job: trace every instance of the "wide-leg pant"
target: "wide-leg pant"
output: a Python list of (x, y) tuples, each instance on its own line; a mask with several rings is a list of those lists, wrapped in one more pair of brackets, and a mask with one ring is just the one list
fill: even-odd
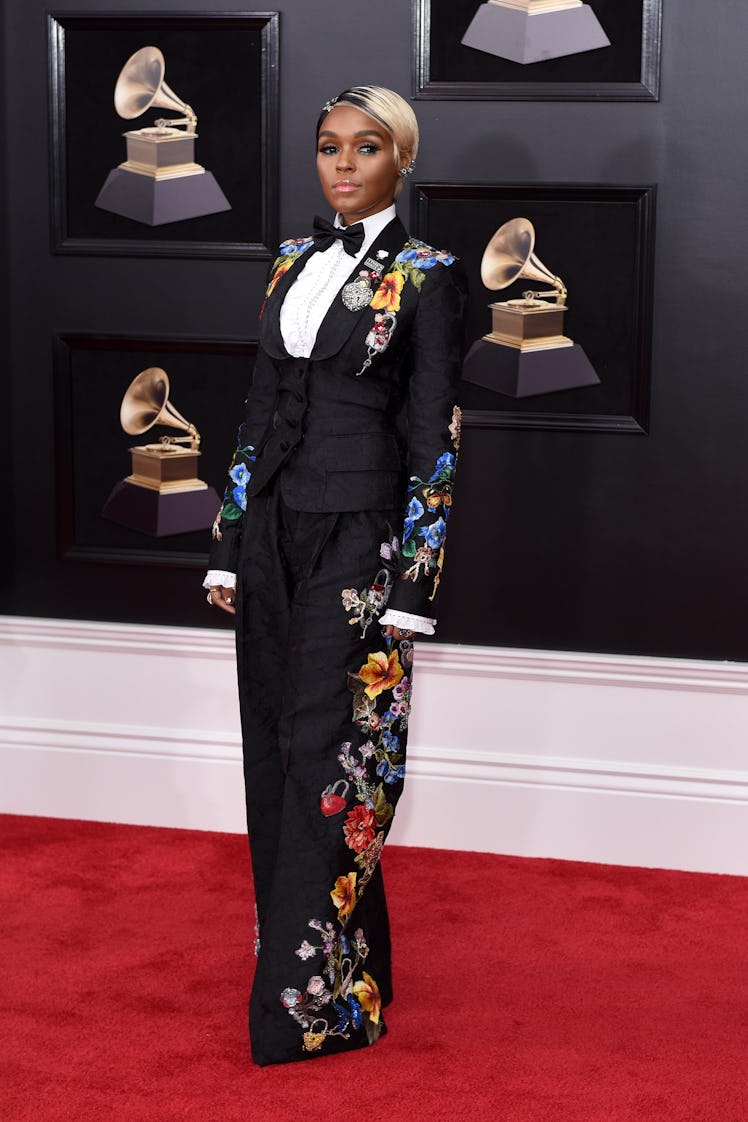
[(385, 1031), (381, 1010), (392, 998), (389, 925), (379, 857), (403, 783), (412, 655), (412, 643), (384, 639), (379, 621), (393, 576), (395, 510), (317, 515), (292, 511), (283, 502), (277, 485), (268, 498), (250, 498), (245, 515), (237, 608), (237, 642), (248, 823), (258, 917), (259, 953), (250, 1002), (250, 1032), (253, 1059), (262, 1065), (363, 1047)]

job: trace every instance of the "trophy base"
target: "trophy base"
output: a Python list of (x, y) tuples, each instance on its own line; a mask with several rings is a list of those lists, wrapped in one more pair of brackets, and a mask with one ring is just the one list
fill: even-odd
[(100, 208), (149, 226), (156, 226), (185, 220), (232, 209), (226, 197), (212, 174), (206, 170), (161, 179), (119, 167), (111, 171), (94, 204)]
[(561, 57), (609, 46), (610, 42), (593, 11), (588, 4), (562, 10), (534, 12), (506, 6), (496, 2), (487, 2), (480, 6), (461, 41), (465, 45), (523, 65)]
[(577, 344), (550, 349), (522, 351), (514, 347), (480, 339), (475, 342), (467, 353), (462, 370), (462, 380), (514, 398), (522, 398), (599, 384), (600, 380), (581, 346)]
[(156, 491), (122, 480), (116, 484), (102, 510), (102, 516), (111, 521), (152, 537), (162, 537), (210, 529), (221, 506), (221, 501), (215, 489), (209, 487), (198, 491), (160, 494)]

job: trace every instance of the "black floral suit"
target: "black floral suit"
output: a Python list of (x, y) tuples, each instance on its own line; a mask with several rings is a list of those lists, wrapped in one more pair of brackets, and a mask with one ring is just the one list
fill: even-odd
[(452, 256), (409, 238), (397, 217), (384, 228), (334, 300), (318, 331), (310, 359), (291, 357), (279, 329), (283, 298), (316, 248), (308, 237), (285, 242), (272, 268), (262, 316), (257, 360), (211, 555), (210, 568), (238, 572), (237, 645), (249, 830), (259, 927), (259, 957), (249, 1006), (253, 1058), (263, 1065), (365, 1046), (385, 1030), (381, 1009), (392, 997), (388, 921), (379, 858), (403, 784), (413, 656), (412, 641), (384, 639), (378, 620), (386, 609), (429, 618), (441, 569), (459, 433), (455, 396), (460, 367), (465, 289), (463, 272)]

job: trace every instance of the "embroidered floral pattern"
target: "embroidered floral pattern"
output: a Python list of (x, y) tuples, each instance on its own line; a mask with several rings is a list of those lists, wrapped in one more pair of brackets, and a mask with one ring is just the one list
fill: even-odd
[(266, 291), (266, 299), (260, 311), (260, 317), (262, 316), (267, 298), (272, 294), (275, 288), (283, 276), (294, 263), (302, 253), (306, 252), (313, 244), (313, 240), (310, 236), (294, 239), (289, 239), (280, 244), (278, 256), (273, 263), (270, 279)]
[(344, 589), (341, 593), (342, 602), (346, 612), (353, 613), (348, 621), (350, 625), (360, 624), (362, 635), (365, 635), (370, 624), (381, 614), (387, 603), (392, 586), (394, 574), (397, 570), (397, 561), (399, 554), (399, 540), (392, 535), (390, 540), (380, 545), (380, 557), (384, 565), (376, 575), (370, 587), (359, 592), (355, 589)]
[[(444, 554), (444, 542), (452, 500), (452, 483), (456, 462), (456, 453), (444, 452), (438, 458), (431, 476), (425, 481), (416, 475), (411, 477), (409, 489), (410, 499), (405, 513), (402, 556), (412, 562), (402, 573), (403, 579), (415, 581), (434, 574), (434, 585), (429, 599), (433, 601), (440, 579)], [(459, 447), (460, 423), (461, 414), (459, 408), (455, 406), (449, 428), (455, 450)], [(434, 516), (431, 521), (421, 521), (428, 514)], [(421, 545), (417, 538), (424, 539)]]
[(345, 876), (338, 877), (334, 887), (330, 894), (333, 902), (338, 909), (338, 919), (340, 920), (352, 913), (356, 903), (356, 888), (357, 872), (352, 872)]
[(247, 506), (246, 490), (251, 478), (251, 472), (248, 466), (256, 461), (253, 445), (242, 444), (242, 429), (240, 427), (237, 446), (228, 471), (229, 481), (224, 493), (222, 506), (213, 524), (212, 535), (215, 540), (222, 541), (221, 521), (234, 522), (241, 518)]
[(403, 671), (399, 661), (398, 653), (395, 649), (389, 653), (382, 651), (369, 654), (367, 663), (360, 668), (358, 677), (364, 684), (364, 691), (369, 698), (374, 699), (385, 690), (390, 689), (400, 681), (403, 675)]
[(453, 409), (452, 421), (449, 426), (449, 431), (451, 435), (453, 447), (456, 454), (460, 447), (461, 425), (462, 413), (459, 406), (455, 405)]
[(369, 305), (376, 312), (374, 324), (366, 337), (367, 356), (357, 376), (363, 374), (371, 364), (375, 356), (382, 353), (388, 346), (397, 325), (397, 315), (401, 306), (401, 296), (406, 282), (411, 282), (418, 291), (421, 287), (427, 271), (439, 263), (448, 266), (455, 262), (455, 257), (446, 250), (437, 250), (416, 239), (410, 238), (397, 256), (390, 269), (383, 277)]
[[(395, 784), (402, 784), (405, 775), (404, 748), (401, 742), (410, 711), (410, 680), (406, 673), (412, 662), (412, 643), (402, 639), (398, 645), (389, 639), (384, 650), (369, 652), (358, 673), (349, 675), (349, 686), (353, 692), (353, 721), (363, 735), (363, 742), (355, 750), (351, 741), (341, 744), (338, 758), (345, 776), (346, 796), (350, 787), (355, 800), (342, 825), (343, 838), (356, 868), (338, 875), (329, 894), (338, 922), (307, 921), (317, 938), (304, 938), (294, 954), (305, 963), (322, 953), (325, 965), (309, 978), (305, 992), (289, 986), (280, 993), (280, 1000), (289, 1013), (303, 1029), (303, 1048), (309, 1052), (320, 1050), (328, 1037), (341, 1036), (348, 1040), (351, 1033), (363, 1029), (370, 1043), (381, 1033), (381, 996), (376, 980), (362, 968), (369, 951), (362, 928), (350, 940), (346, 932), (353, 913), (379, 862), (388, 824), (394, 815)], [(395, 539), (381, 547), (389, 552), (386, 560), (396, 563)], [(354, 590), (345, 590), (342, 603), (354, 598), (363, 599)]]
[(399, 271), (385, 274), (369, 305), (376, 310), (394, 313), (400, 311), (400, 297), (406, 278), (405, 274)]
[(375, 981), (367, 972), (363, 971), (363, 980), (355, 983), (353, 989), (362, 1009), (368, 1013), (372, 1023), (378, 1024), (381, 1008), (381, 998)]

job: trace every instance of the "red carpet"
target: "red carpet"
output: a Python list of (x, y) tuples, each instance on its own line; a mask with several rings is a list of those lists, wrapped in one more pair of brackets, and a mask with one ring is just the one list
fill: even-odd
[(32, 818), (0, 817), (3, 851), (1, 891), (3, 1028), (0, 1103), (2, 1122), (151, 1122), (193, 1120), (216, 1122), (343, 1122), (748, 1122), (748, 879), (464, 853), (392, 848), (383, 855), (393, 918), (396, 998), (388, 1012), (389, 1034), (371, 1050), (259, 1070), (251, 1064), (244, 1030), (252, 929), (245, 840), (237, 836)]

